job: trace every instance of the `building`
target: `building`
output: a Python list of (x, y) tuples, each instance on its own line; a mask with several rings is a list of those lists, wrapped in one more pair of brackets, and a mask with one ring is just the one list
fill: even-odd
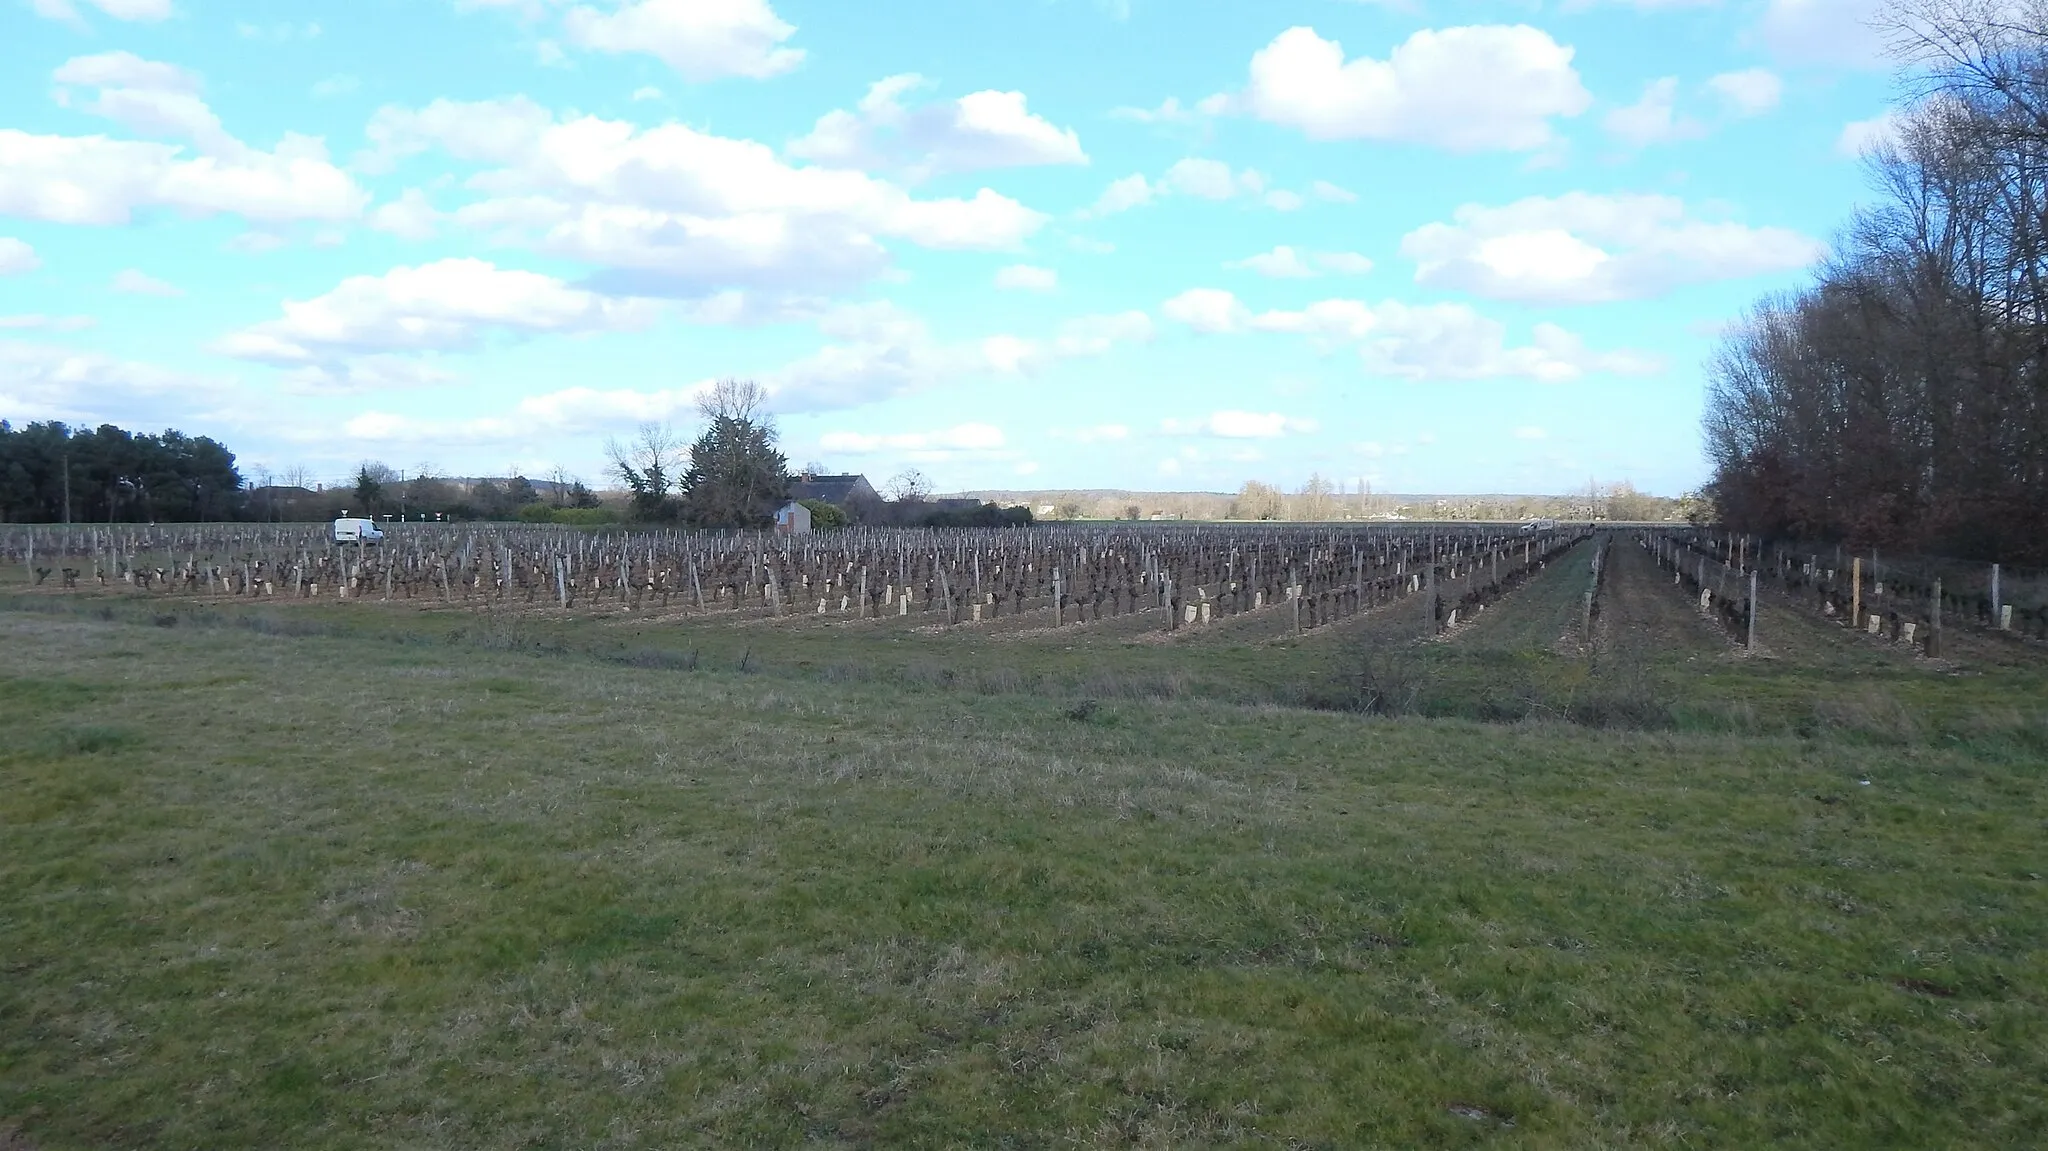
[(818, 500), (834, 505), (846, 513), (849, 521), (858, 522), (870, 520), (885, 501), (864, 476), (859, 474), (831, 475), (816, 473), (803, 473), (793, 478), (789, 485), (789, 499), (793, 501)]
[(793, 499), (775, 512), (775, 532), (779, 535), (808, 534), (812, 531), (812, 514), (810, 509)]

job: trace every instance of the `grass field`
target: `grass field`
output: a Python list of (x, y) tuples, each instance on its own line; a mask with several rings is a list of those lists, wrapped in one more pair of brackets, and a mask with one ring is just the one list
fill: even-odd
[(890, 621), (753, 623), (334, 604), (163, 603), (96, 593), (0, 593), (0, 1148), (906, 1147), (1960, 1147), (2033, 1145), (2048, 1122), (2047, 676), (2038, 650), (1976, 638), (1931, 663), (1771, 603), (1762, 656), (1744, 655), (1618, 539), (1592, 644), (1553, 642), (1574, 623), (1586, 568), (1574, 552), (1440, 642), (1422, 639), (1412, 601), (1298, 637), (1255, 617), (1170, 637), (1132, 617), (1065, 629), (925, 629)]

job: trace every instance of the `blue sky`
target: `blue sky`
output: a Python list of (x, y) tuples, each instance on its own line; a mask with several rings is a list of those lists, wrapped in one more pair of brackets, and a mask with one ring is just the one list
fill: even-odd
[(724, 375), (768, 385), (789, 457), (884, 478), (915, 465), (941, 488), (1072, 487), (1233, 490), (1250, 478), (1297, 488), (1312, 473), (1381, 491), (1563, 492), (1596, 478), (1672, 495), (1699, 484), (1702, 369), (1720, 329), (1762, 293), (1792, 287), (1866, 191), (1857, 147), (1882, 134), (1895, 87), (1863, 0), (1569, 0), (1565, 3), (1303, 0), (359, 0), (346, 4), (172, 0), (0, 0), (0, 415), (213, 434), (255, 466), (337, 480), (363, 458), (455, 475), (564, 467), (600, 480), (604, 440), (652, 419), (693, 427), (695, 390)]

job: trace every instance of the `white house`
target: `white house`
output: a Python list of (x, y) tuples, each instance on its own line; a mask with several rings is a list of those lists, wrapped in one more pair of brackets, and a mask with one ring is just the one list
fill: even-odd
[(791, 501), (777, 510), (775, 517), (775, 530), (777, 534), (806, 534), (812, 532), (812, 514), (809, 508), (795, 501)]

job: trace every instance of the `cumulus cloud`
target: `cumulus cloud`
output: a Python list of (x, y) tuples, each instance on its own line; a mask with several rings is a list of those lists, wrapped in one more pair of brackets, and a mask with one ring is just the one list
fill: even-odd
[(1006, 266), (998, 270), (993, 281), (997, 289), (1043, 292), (1052, 291), (1057, 287), (1058, 279), (1056, 270), (1047, 268), (1021, 264)]
[(1709, 79), (1708, 86), (1725, 104), (1733, 114), (1741, 116), (1759, 115), (1777, 106), (1782, 96), (1783, 82), (1776, 74), (1766, 69), (1759, 67), (1718, 74)]
[(1211, 97), (1197, 106), (1207, 111), (1245, 115), (1295, 128), (1315, 140), (1392, 140), (1440, 146), (1454, 151), (1537, 150), (1554, 142), (1552, 119), (1582, 114), (1592, 102), (1572, 65), (1573, 49), (1557, 44), (1547, 33), (1525, 25), (1488, 25), (1417, 31), (1383, 60), (1363, 58), (1346, 61), (1341, 43), (1323, 38), (1311, 27), (1289, 28), (1252, 57), (1248, 84), (1240, 91)]
[(563, 16), (563, 30), (572, 43), (591, 50), (614, 53), (641, 52), (656, 57), (688, 81), (700, 82), (732, 77), (763, 79), (791, 71), (804, 61), (805, 51), (782, 46), (797, 30), (775, 14), (766, 0), (624, 0), (608, 10), (578, 5)]
[[(343, 219), (359, 214), (368, 196), (329, 160), (322, 140), (288, 132), (273, 151), (252, 148), (228, 134), (198, 95), (198, 77), (176, 66), (145, 60), (123, 51), (71, 59), (55, 71), (59, 103), (112, 119), (138, 133), (187, 142), (198, 154), (187, 158), (185, 144), (35, 134), (0, 128), (0, 213), (71, 224), (120, 224), (142, 208), (163, 207), (197, 215), (231, 213), (258, 220)], [(80, 101), (73, 87), (97, 89), (90, 101)]]
[(1704, 136), (1704, 126), (1695, 121), (1675, 117), (1675, 106), (1678, 84), (1677, 77), (1665, 77), (1649, 83), (1637, 103), (1611, 110), (1603, 120), (1603, 128), (1612, 136), (1631, 146), (1640, 147)]
[(457, 350), (477, 347), (489, 333), (573, 333), (636, 328), (651, 322), (660, 307), (651, 301), (613, 298), (574, 288), (543, 274), (499, 268), (480, 259), (462, 258), (393, 269), (382, 276), (354, 275), (323, 296), (283, 304), (284, 316), (223, 336), (212, 349), (236, 357), (288, 365), (376, 352)]
[(931, 249), (1013, 250), (1043, 225), (1047, 217), (985, 187), (970, 198), (916, 198), (895, 184), (849, 169), (791, 165), (758, 142), (720, 137), (674, 123), (648, 129), (589, 116), (562, 121), (529, 100), (471, 102), (437, 101), (421, 109), (381, 108), (365, 131), (374, 146), (361, 162), (380, 169), (430, 147), (486, 168), (466, 182), (486, 198), (453, 209), (452, 221), (494, 239), (605, 268), (593, 283), (617, 294), (693, 295), (728, 287), (825, 288), (859, 282), (880, 273), (889, 260), (881, 239), (901, 239)]
[(1166, 318), (1212, 334), (1264, 332), (1300, 335), (1326, 350), (1355, 346), (1366, 368), (1375, 373), (1414, 379), (1528, 378), (1546, 382), (1568, 381), (1587, 373), (1651, 374), (1662, 367), (1653, 358), (1632, 352), (1597, 353), (1588, 351), (1579, 337), (1551, 323), (1535, 324), (1529, 344), (1510, 347), (1504, 326), (1461, 304), (1412, 305), (1390, 300), (1374, 304), (1348, 299), (1322, 300), (1297, 311), (1277, 310), (1254, 314), (1230, 292), (1198, 288), (1169, 299), (1161, 308)]
[(9, 237), (0, 237), (0, 275), (11, 275), (22, 274), (36, 270), (43, 265), (32, 246), (21, 240)]
[(169, 298), (181, 297), (186, 294), (183, 289), (134, 269), (128, 269), (118, 272), (113, 278), (109, 287), (116, 293), (148, 295)]
[(901, 97), (930, 83), (922, 77), (907, 73), (875, 82), (855, 110), (834, 110), (819, 119), (810, 134), (786, 145), (788, 155), (830, 166), (857, 169), (900, 168), (916, 179), (942, 174), (1003, 168), (1054, 165), (1084, 165), (1089, 162), (1073, 129), (1062, 129), (1029, 111), (1022, 92), (988, 90), (907, 109)]
[(391, 234), (407, 240), (424, 240), (434, 237), (443, 214), (436, 210), (420, 188), (407, 188), (398, 200), (385, 203), (370, 213), (366, 223), (371, 229)]
[(1823, 250), (1820, 242), (1788, 229), (1690, 218), (1681, 199), (1659, 195), (1602, 195), (1574, 192), (1558, 198), (1532, 197), (1499, 208), (1468, 204), (1456, 209), (1451, 223), (1431, 223), (1404, 236), (1400, 254), (1417, 262), (1417, 284), (1464, 291), (1489, 298), (1537, 303), (1589, 303), (1654, 297), (1681, 285), (1793, 270), (1810, 264)]
[(1226, 268), (1247, 270), (1272, 278), (1311, 278), (1326, 272), (1351, 275), (1366, 274), (1374, 266), (1370, 259), (1357, 253), (1339, 252), (1304, 252), (1282, 244), (1267, 252), (1224, 264)]

